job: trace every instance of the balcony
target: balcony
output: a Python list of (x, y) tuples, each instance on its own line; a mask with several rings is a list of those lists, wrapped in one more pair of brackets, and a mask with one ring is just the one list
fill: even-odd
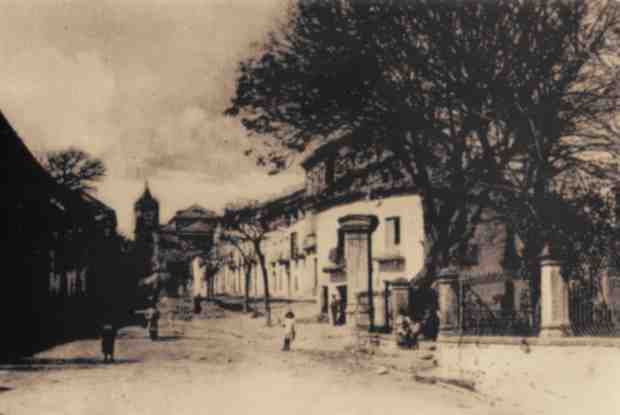
[(317, 241), (316, 234), (312, 233), (307, 235), (304, 239), (302, 246), (304, 251), (308, 253), (316, 251)]

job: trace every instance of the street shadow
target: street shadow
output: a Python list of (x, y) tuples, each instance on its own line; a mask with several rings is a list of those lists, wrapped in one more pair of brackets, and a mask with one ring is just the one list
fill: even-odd
[(160, 336), (154, 341), (163, 342), (176, 341), (181, 339), (184, 337), (177, 335), (171, 335), (167, 336)]
[(26, 358), (7, 363), (0, 364), (0, 370), (34, 372), (52, 370), (77, 369), (85, 369), (99, 367), (121, 365), (140, 363), (139, 359), (117, 359), (112, 363), (104, 363), (102, 358), (84, 358), (79, 357), (75, 358)]
[(13, 390), (13, 388), (4, 386), (0, 386), (0, 393), (5, 392), (7, 392)]

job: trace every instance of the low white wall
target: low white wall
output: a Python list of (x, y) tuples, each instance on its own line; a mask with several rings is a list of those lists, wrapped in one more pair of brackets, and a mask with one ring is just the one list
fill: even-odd
[[(620, 341), (616, 347), (605, 347), (586, 345), (516, 345), (442, 343), (438, 345), (437, 355), (439, 366), (437, 374), (447, 377), (474, 380), (478, 392), (512, 403), (530, 411), (547, 414), (553, 413), (572, 414), (607, 414), (616, 413), (620, 407), (620, 394), (618, 388), (620, 377)], [(587, 339), (581, 339), (574, 344), (586, 344)]]

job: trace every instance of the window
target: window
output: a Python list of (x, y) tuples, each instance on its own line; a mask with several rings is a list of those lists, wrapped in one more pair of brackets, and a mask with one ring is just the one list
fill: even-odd
[(386, 245), (388, 248), (393, 247), (400, 245), (401, 236), (400, 217), (390, 217), (386, 219)]
[(292, 232), (290, 236), (290, 253), (291, 259), (293, 259), (297, 258), (299, 253), (298, 248), (298, 236), (297, 232)]

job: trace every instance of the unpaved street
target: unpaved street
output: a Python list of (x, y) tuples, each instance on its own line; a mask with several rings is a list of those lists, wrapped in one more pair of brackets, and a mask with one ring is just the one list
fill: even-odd
[(263, 320), (228, 313), (226, 318), (201, 320), (176, 325), (174, 330), (164, 328), (162, 341), (152, 342), (146, 338), (143, 329), (136, 327), (125, 328), (117, 342), (117, 363), (108, 366), (100, 363), (99, 342), (95, 340), (80, 341), (58, 347), (36, 356), (31, 365), (5, 365), (0, 370), (0, 413), (4, 415), (31, 414), (182, 414), (213, 413), (328, 414), (332, 415), (404, 413), (441, 414), (520, 414), (519, 408), (502, 402), (492, 402), (472, 392), (449, 386), (429, 385), (415, 382), (406, 367), (390, 367), (381, 361), (380, 356), (371, 357), (345, 352), (336, 328), (315, 324), (298, 324), (299, 335), (293, 351), (288, 353), (279, 351), (281, 328), (265, 328)]

